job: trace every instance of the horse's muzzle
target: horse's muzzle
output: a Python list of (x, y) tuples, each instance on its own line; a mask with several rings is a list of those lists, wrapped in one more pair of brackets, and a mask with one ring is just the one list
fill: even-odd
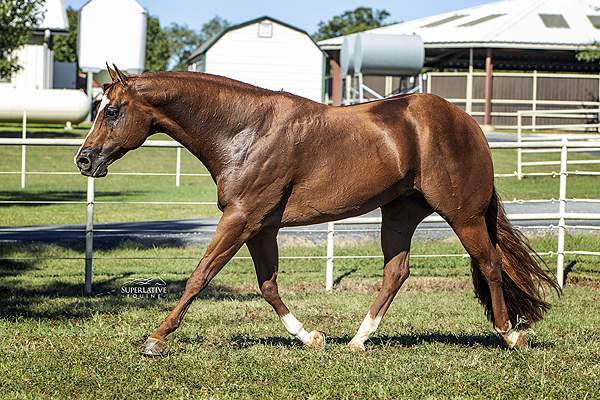
[(80, 170), (81, 174), (85, 176), (98, 177), (106, 176), (108, 171), (106, 158), (100, 155), (99, 154), (99, 150), (87, 147), (80, 150), (75, 159), (75, 163)]

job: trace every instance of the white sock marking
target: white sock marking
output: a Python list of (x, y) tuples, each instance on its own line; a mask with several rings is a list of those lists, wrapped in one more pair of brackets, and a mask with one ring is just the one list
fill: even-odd
[(371, 318), (370, 314), (367, 314), (360, 327), (358, 331), (352, 340), (352, 341), (356, 342), (360, 342), (362, 344), (374, 334), (377, 329), (379, 324), (381, 321), (381, 317), (376, 317), (375, 319)]
[(302, 324), (290, 313), (280, 318), (285, 327), (288, 332), (295, 337), (301, 340), (305, 345), (310, 345), (310, 340), (309, 333), (304, 329)]

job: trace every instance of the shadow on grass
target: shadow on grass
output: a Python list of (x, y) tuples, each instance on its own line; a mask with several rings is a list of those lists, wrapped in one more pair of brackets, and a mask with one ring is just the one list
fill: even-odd
[[(30, 271), (40, 269), (35, 266), (34, 260), (0, 260), (0, 277), (12, 277), (21, 275), (26, 273)], [(2, 252), (0, 250), (0, 257), (2, 256)]]
[[(85, 202), (87, 199), (86, 191), (2, 191), (0, 198), (4, 201), (13, 202), (11, 203), (0, 203), (0, 207), (10, 207), (16, 205), (32, 207), (37, 207), (53, 205), (49, 203), (28, 204), (30, 202), (61, 202), (74, 201)], [(138, 197), (147, 193), (146, 191), (95, 191), (96, 201), (105, 201), (108, 199), (120, 197)]]
[[(465, 347), (475, 348), (479, 347), (492, 348), (507, 348), (501, 337), (493, 333), (489, 332), (483, 333), (479, 335), (463, 335), (441, 333), (421, 334), (413, 334), (390, 336), (389, 335), (375, 336), (370, 339), (366, 342), (367, 352), (371, 349), (400, 348), (410, 348), (419, 346), (425, 344), (433, 344), (437, 343)], [(294, 338), (281, 336), (274, 336), (262, 338), (253, 338), (243, 335), (230, 337), (226, 347), (232, 347), (238, 349), (242, 349), (257, 345), (295, 347), (305, 347), (302, 343)], [(345, 346), (351, 341), (352, 337), (348, 335), (342, 336), (326, 336), (326, 345)], [(539, 342), (534, 340), (529, 342), (529, 348), (550, 348), (554, 347), (554, 343), (544, 342)], [(184, 338), (177, 339), (184, 343), (191, 343), (196, 342), (200, 339)]]
[[(27, 124), (27, 138), (44, 138), (75, 139), (84, 137), (89, 128), (78, 127), (72, 130), (64, 130), (62, 126), (58, 125), (49, 125)], [(0, 138), (21, 138), (23, 133), (22, 124), (3, 124), (0, 127)]]
[[(121, 291), (121, 286), (135, 273), (128, 273), (100, 281), (96, 279), (93, 285), (93, 294), (85, 294), (83, 285), (60, 281), (53, 281), (51, 287), (35, 288), (18, 287), (18, 283), (10, 287), (6, 286), (0, 286), (0, 318), (14, 321), (18, 318), (63, 320), (89, 318), (96, 314), (120, 314), (125, 308), (158, 309), (166, 315), (175, 305), (184, 290), (187, 279), (169, 281), (167, 288), (167, 295), (160, 297), (129, 297)], [(216, 302), (247, 301), (263, 297), (259, 293), (250, 291), (241, 291), (227, 285), (210, 285), (197, 296), (198, 300)]]

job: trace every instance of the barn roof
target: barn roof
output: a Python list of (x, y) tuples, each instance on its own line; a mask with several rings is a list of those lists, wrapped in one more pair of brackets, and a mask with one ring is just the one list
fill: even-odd
[(229, 32), (243, 28), (247, 26), (259, 23), (264, 21), (268, 21), (273, 22), (286, 27), (290, 29), (294, 30), (307, 36), (315, 45), (318, 49), (322, 51), (320, 47), (314, 41), (307, 32), (303, 30), (268, 16), (264, 16), (259, 18), (252, 20), (236, 25), (230, 27), (223, 30), (217, 34), (212, 37), (201, 45), (196, 51), (194, 51), (187, 61), (190, 62), (195, 58), (206, 53), (208, 50), (226, 34)]
[[(600, 1), (596, 0), (505, 0), (488, 4), (432, 16), (375, 29), (367, 32), (373, 34), (416, 34), (421, 36), (426, 47), (444, 45), (448, 47), (453, 45), (463, 47), (467, 44), (471, 47), (503, 47), (548, 49), (549, 48), (570, 48), (587, 44), (595, 40), (600, 42)], [(343, 38), (336, 38), (320, 41), (318, 45), (341, 45)]]
[[(600, 41), (600, 0), (506, 0), (409, 21), (367, 31), (365, 34), (416, 34), (421, 36), (426, 50), (426, 67), (439, 68), (466, 68), (469, 64), (469, 49), (474, 49), (474, 68), (485, 68), (485, 51), (490, 48), (494, 49), (494, 67), (507, 70), (523, 70), (597, 72), (600, 68), (598, 64), (581, 62), (576, 59), (576, 52), (593, 41)], [(339, 37), (318, 42), (323, 49), (339, 49), (345, 38)]]

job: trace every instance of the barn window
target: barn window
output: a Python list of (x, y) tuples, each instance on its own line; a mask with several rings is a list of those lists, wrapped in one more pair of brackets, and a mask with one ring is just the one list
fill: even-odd
[(570, 28), (570, 27), (564, 18), (563, 15), (559, 14), (538, 14), (542, 20), (545, 26), (549, 28)]
[(588, 18), (594, 27), (596, 29), (600, 29), (600, 16), (594, 15), (587, 15)]
[(260, 22), (258, 25), (258, 37), (263, 38), (271, 38), (273, 35), (273, 24), (270, 22), (265, 22)]
[(430, 28), (438, 26), (467, 16), (468, 15), (456, 15), (449, 17), (423, 26), (419, 27), (421, 28)]
[(461, 27), (469, 27), (477, 25), (505, 15), (507, 14), (495, 14), (480, 18), (473, 21), (472, 21), (458, 26)]

